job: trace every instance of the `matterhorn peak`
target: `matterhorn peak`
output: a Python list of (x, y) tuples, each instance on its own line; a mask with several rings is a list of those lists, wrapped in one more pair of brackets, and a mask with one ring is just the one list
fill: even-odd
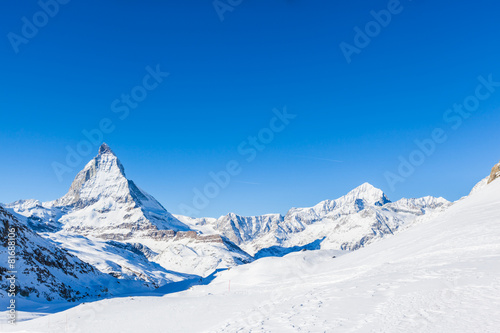
[(116, 156), (109, 146), (105, 143), (102, 143), (102, 144), (99, 149), (98, 154), (99, 155), (108, 154), (108, 153), (113, 155)]
[(75, 204), (79, 206), (94, 202), (104, 197), (118, 197), (122, 198), (129, 194), (128, 180), (126, 178), (123, 166), (107, 144), (103, 143), (100, 147), (97, 156), (87, 163), (83, 170), (79, 172), (72, 183), (68, 192), (65, 196), (58, 200), (58, 205), (70, 205)]
[(92, 175), (95, 175), (99, 172), (103, 172), (109, 174), (113, 174), (125, 177), (125, 171), (123, 166), (116, 155), (106, 143), (102, 143), (102, 144), (99, 148), (98, 154), (86, 165), (83, 171), (93, 169)]
[[(103, 143), (100, 147), (98, 153), (76, 176), (67, 194), (54, 202), (55, 207), (69, 207), (73, 213), (66, 216), (69, 222), (68, 227), (80, 228), (92, 226), (94, 232), (100, 232), (98, 228), (108, 228), (112, 226), (129, 226), (134, 223), (140, 223), (133, 226), (137, 229), (139, 224), (145, 230), (152, 226), (160, 230), (190, 230), (187, 226), (176, 219), (153, 197), (139, 188), (133, 181), (126, 178), (124, 168), (118, 158), (107, 144)], [(105, 219), (101, 216), (98, 220), (107, 220), (106, 224), (102, 224), (88, 217), (93, 216), (95, 211), (100, 212), (108, 217)], [(122, 230), (130, 231), (128, 227), (123, 227)], [(80, 211), (85, 210), (85, 214)]]

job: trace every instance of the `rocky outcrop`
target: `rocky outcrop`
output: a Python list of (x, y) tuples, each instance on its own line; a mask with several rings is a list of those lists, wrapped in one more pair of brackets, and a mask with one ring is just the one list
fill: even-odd
[(198, 242), (205, 243), (218, 243), (222, 244), (224, 243), (222, 237), (219, 235), (203, 235), (199, 234), (195, 231), (189, 231), (185, 232), (177, 232), (175, 235), (174, 240), (178, 240), (187, 239)]
[(500, 163), (499, 163), (492, 168), (490, 176), (488, 180), (488, 184), (495, 180), (495, 179), (500, 178)]

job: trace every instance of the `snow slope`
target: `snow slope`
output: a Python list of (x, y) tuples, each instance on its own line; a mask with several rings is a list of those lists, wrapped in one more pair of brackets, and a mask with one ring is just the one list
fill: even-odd
[(74, 332), (289, 332), (498, 332), (500, 307), (500, 181), (496, 180), (455, 204), (434, 218), (424, 219), (414, 226), (364, 248), (346, 254), (333, 250), (324, 250), (293, 253), (281, 258), (266, 258), (219, 273), (217, 278), (208, 286), (198, 286), (186, 291), (161, 297), (137, 297), (106, 300), (82, 305), (66, 311), (19, 324), (16, 328), (2, 326), (5, 331), (47, 332), (65, 328)]

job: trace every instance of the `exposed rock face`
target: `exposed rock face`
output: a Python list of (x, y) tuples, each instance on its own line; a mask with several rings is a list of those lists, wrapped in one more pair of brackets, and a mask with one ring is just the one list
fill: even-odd
[(106, 242), (113, 246), (130, 251), (138, 255), (143, 256), (148, 259), (149, 259), (159, 254), (153, 251), (148, 247), (140, 243), (123, 243), (111, 240)]
[(187, 232), (177, 232), (175, 235), (174, 240), (189, 239), (197, 242), (206, 243), (218, 243), (223, 244), (224, 242), (222, 236), (218, 235), (201, 235), (199, 234), (195, 231), (189, 231)]
[(500, 178), (500, 163), (499, 163), (493, 167), (489, 178), (488, 180), (488, 184), (495, 180), (495, 179)]
[(215, 229), (237, 245), (243, 244), (254, 240), (268, 233), (277, 233), (283, 221), (283, 217), (278, 214), (270, 214), (266, 215), (245, 217), (231, 213), (221, 217), (212, 223)]

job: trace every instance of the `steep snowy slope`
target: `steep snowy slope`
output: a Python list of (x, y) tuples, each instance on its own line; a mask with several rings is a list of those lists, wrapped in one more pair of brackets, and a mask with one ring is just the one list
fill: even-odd
[(488, 183), (490, 176), (484, 178), (475, 185), (469, 194), (470, 195), (478, 191), (482, 190)]
[(223, 272), (209, 285), (195, 287), (191, 290), (163, 297), (140, 297), (106, 300), (84, 305), (50, 316), (19, 324), (17, 329), (45, 332), (65, 325), (78, 332), (130, 332), (146, 330), (152, 332), (272, 332), (497, 332), (500, 325), (500, 213), (500, 181), (496, 180), (460, 201), (435, 218), (424, 220), (411, 228), (362, 249), (344, 254), (331, 250), (324, 250), (293, 253), (282, 258), (266, 258)]
[[(11, 276), (10, 271), (14, 271), (17, 279), (17, 296), (36, 301), (61, 300), (75, 301), (85, 298), (103, 297), (124, 292), (128, 287), (132, 290), (139, 288), (146, 290), (146, 287), (138, 283), (121, 284), (116, 278), (100, 272), (89, 264), (61, 249), (51, 242), (41, 237), (32, 231), (22, 223), (13, 215), (5, 210), (0, 205), (0, 233), (1, 237), (0, 250), (0, 296), (1, 304), (7, 304), (10, 299), (7, 295), (7, 277)], [(16, 259), (14, 270), (8, 263), (9, 251), (14, 251)], [(9, 241), (16, 243), (10, 245), (15, 247), (9, 250), (9, 246)]]
[(100, 271), (111, 275), (119, 279), (132, 280), (140, 280), (145, 282), (152, 287), (158, 287), (173, 282), (178, 282), (183, 280), (195, 278), (194, 276), (171, 271), (152, 261), (152, 259), (159, 254), (140, 243), (126, 243), (110, 240), (106, 241), (90, 236), (85, 237), (80, 235), (75, 235), (70, 233), (59, 232), (41, 234), (60, 246), (83, 261), (89, 263), (95, 267)]

